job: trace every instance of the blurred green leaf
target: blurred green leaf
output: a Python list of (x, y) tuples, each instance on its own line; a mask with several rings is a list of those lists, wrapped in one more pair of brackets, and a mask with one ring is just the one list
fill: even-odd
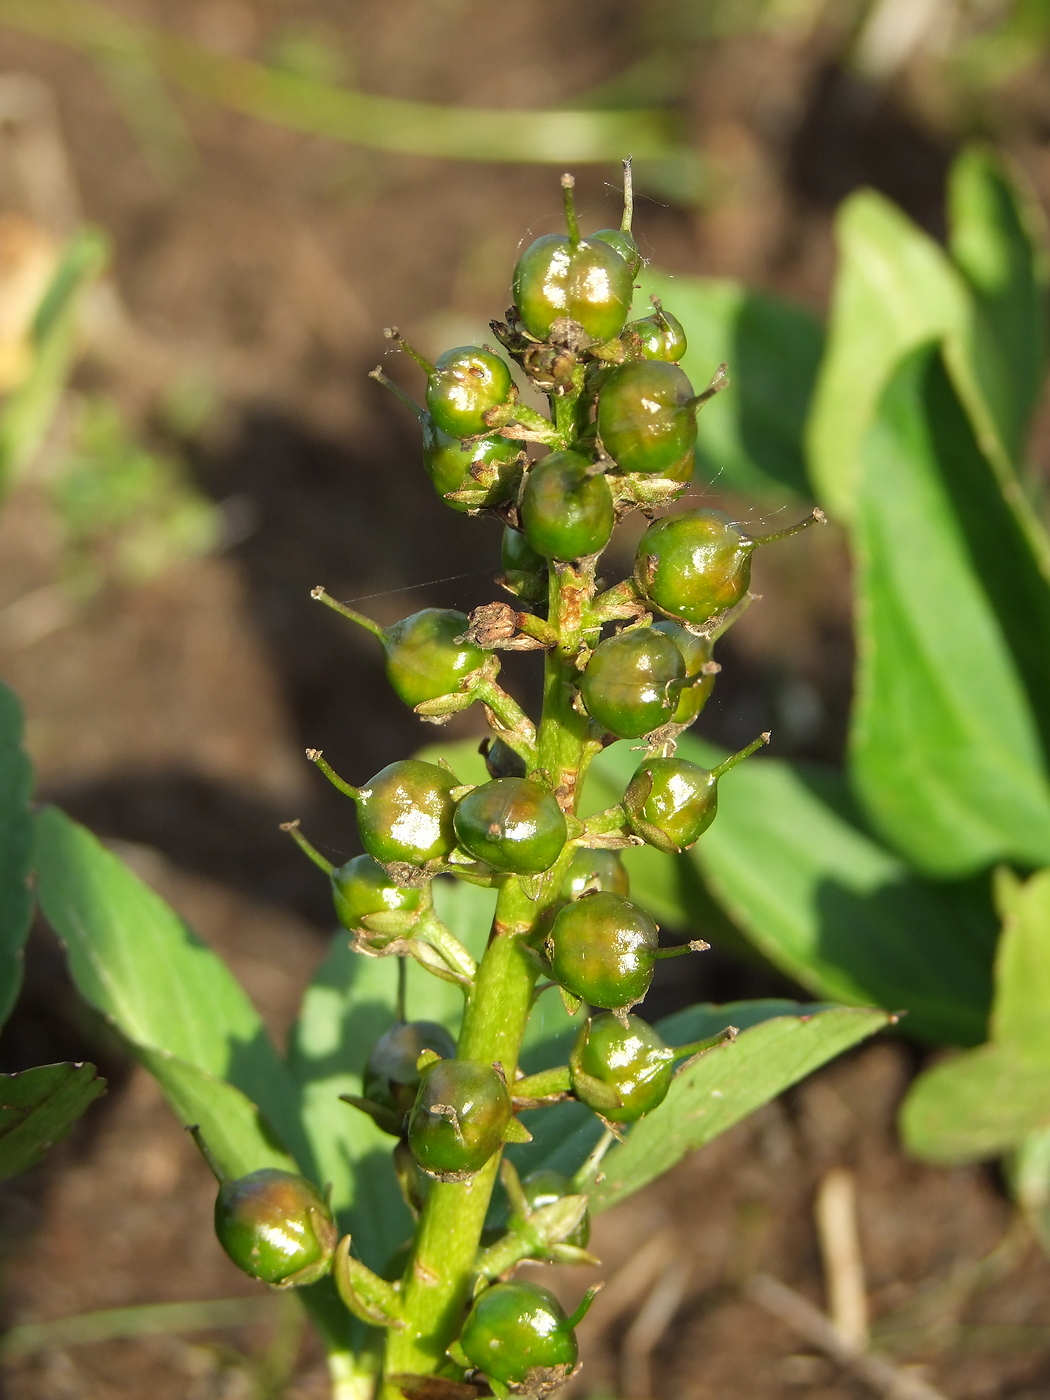
[(927, 1160), (945, 1163), (979, 1160), (1022, 1145), (1028, 1137), (1050, 1127), (1050, 933), (1050, 870), (1043, 870), (1023, 884), (1007, 871), (1000, 874), (997, 891), (1004, 921), (996, 961), (996, 985), (989, 1043), (926, 1071), (914, 1084), (901, 1111), (901, 1127), (908, 1150)]
[(23, 948), (32, 918), (32, 897), (29, 886), (32, 833), (29, 805), (33, 784), (32, 767), (22, 745), (23, 720), (21, 706), (12, 691), (0, 682), (0, 1025), (7, 1019), (17, 999), (23, 976)]
[(73, 980), (80, 994), (112, 1023), (145, 1060), (154, 1052), (171, 1056), (232, 1085), (258, 1107), (307, 1171), (309, 1160), (299, 1122), (297, 1090), (249, 998), (221, 959), (205, 945), (160, 897), (91, 834), (54, 807), (46, 807), (36, 817), (35, 863), (39, 901), (46, 917), (64, 943)]
[[(977, 445), (935, 348), (916, 351), (893, 376), (863, 451), (855, 542), (858, 607), (858, 677), (851, 738), (851, 766), (857, 789), (880, 832), (921, 871), (944, 876), (968, 874), (1003, 858), (1036, 865), (1050, 862), (1050, 791), (1039, 733), (1007, 640), (974, 566), (966, 535), (953, 508), (952, 480), (980, 483), (981, 465)], [(1043, 606), (1016, 618), (1019, 627), (1033, 629), (1050, 643), (1048, 600), (1022, 588), (1017, 596)], [(1001, 523), (990, 510), (983, 523), (991, 532)], [(1008, 549), (998, 548), (995, 558), (1009, 568)], [(980, 529), (981, 496), (971, 526)], [(1049, 684), (1041, 690), (1041, 705), (1050, 694)]]
[(729, 365), (729, 384), (698, 414), (698, 472), (725, 487), (762, 496), (792, 494), (808, 496), (802, 436), (822, 348), (822, 332), (815, 318), (798, 306), (727, 280), (672, 276), (649, 268), (641, 275), (641, 291), (635, 302), (637, 316), (645, 315), (648, 297), (657, 295), (685, 327), (690, 347), (681, 364), (698, 391), (705, 387), (723, 361)]
[(952, 168), (948, 197), (949, 221), (949, 249), (975, 299), (983, 331), (973, 337), (973, 353), (982, 359), (978, 377), (984, 385), (995, 385), (995, 395), (989, 395), (1004, 443), (1015, 462), (1024, 454), (1028, 424), (1042, 389), (1046, 365), (1046, 286), (1045, 235), (1034, 198), (1019, 183), (1019, 178), (990, 147), (973, 146), (963, 151)]
[(62, 1139), (95, 1099), (105, 1092), (106, 1084), (91, 1064), (62, 1063), (35, 1067), (17, 1074), (0, 1076), (0, 1178), (6, 1178), (34, 1164), (56, 1142)]
[[(830, 1000), (906, 1012), (903, 1028), (908, 1034), (937, 1043), (973, 1045), (985, 1038), (991, 991), (991, 968), (997, 926), (985, 880), (937, 884), (920, 878), (867, 833), (842, 777), (831, 769), (754, 757), (720, 780), (718, 817), (694, 848), (679, 858), (647, 853), (648, 879), (631, 884), (634, 897), (655, 911), (653, 892), (663, 886), (665, 900), (681, 899), (685, 911), (695, 911), (693, 922), (676, 921), (683, 932), (718, 942), (720, 934), (705, 921), (695, 887), (707, 887), (763, 956), (808, 990)], [(599, 806), (618, 800), (640, 759), (627, 743), (608, 748), (594, 764), (589, 799)], [(679, 756), (710, 768), (726, 754), (687, 735), (679, 742)], [(682, 871), (693, 872), (692, 890)]]

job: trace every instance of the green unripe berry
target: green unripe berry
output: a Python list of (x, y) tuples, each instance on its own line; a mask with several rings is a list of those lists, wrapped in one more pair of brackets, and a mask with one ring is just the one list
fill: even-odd
[(608, 481), (586, 458), (572, 451), (558, 451), (540, 460), (527, 475), (520, 508), (525, 537), (531, 548), (544, 558), (569, 561), (600, 552), (608, 542), (614, 525), (614, 505)]
[(695, 449), (696, 427), (693, 389), (687, 377), (677, 365), (658, 360), (643, 360), (622, 365), (609, 372), (599, 392), (597, 421), (599, 434), (605, 450), (617, 463), (622, 472), (662, 476), (679, 465)]
[(461, 846), (478, 860), (486, 862), (495, 869), (519, 874), (540, 873), (550, 868), (561, 854), (567, 835), (565, 816), (554, 797), (529, 779), (509, 777), (491, 781), (471, 791), (459, 803), (455, 813), (455, 832)]
[[(522, 456), (521, 444), (495, 433), (464, 445), (460, 439), (437, 426), (428, 415), (423, 418), (423, 459), (425, 469), (437, 493), (454, 510), (460, 512), (502, 504), (513, 497), (521, 474)], [(483, 498), (472, 502), (448, 500), (448, 494), (464, 490), (484, 492)]]
[[(552, 1169), (541, 1169), (522, 1179), (521, 1184), (522, 1191), (530, 1210), (534, 1211), (555, 1203), (567, 1196), (579, 1194), (570, 1177)], [(590, 1237), (590, 1213), (585, 1213), (578, 1226), (562, 1242), (578, 1248), (585, 1249)], [(510, 1222), (512, 1227), (518, 1224), (518, 1217), (512, 1216)]]
[(687, 339), (681, 321), (661, 307), (650, 316), (631, 322), (625, 327), (624, 336), (625, 340), (637, 338), (635, 343), (645, 359), (677, 363), (683, 358), (687, 350)]
[(357, 815), (359, 834), (367, 852), (382, 864), (401, 863), (418, 866), (447, 855), (456, 843), (453, 821), (455, 805), (450, 793), (457, 785), (456, 777), (439, 766), (419, 760), (401, 760), (390, 764), (373, 777), (367, 785), (357, 790)]
[(382, 1035), (371, 1052), (363, 1076), (363, 1093), (366, 1098), (400, 1114), (407, 1114), (414, 1104), (421, 1076), (416, 1064), (423, 1050), (432, 1050), (443, 1059), (452, 1059), (455, 1055), (455, 1040), (443, 1025), (429, 1021), (410, 1022), (398, 1022)]
[(328, 1273), (338, 1234), (328, 1206), (314, 1186), (302, 1176), (278, 1169), (264, 1168), (220, 1185), (214, 1212), (216, 1234), (223, 1248), (236, 1265), (252, 1277), (279, 1288), (312, 1284)]
[(599, 230), (590, 235), (590, 240), (603, 242), (617, 251), (628, 266), (632, 282), (637, 275), (642, 265), (642, 257), (632, 234), (626, 230), (610, 228)]
[(536, 603), (545, 600), (548, 595), (548, 564), (546, 559), (534, 550), (522, 533), (508, 526), (504, 530), (501, 548), (501, 559), (504, 586), (524, 601)]
[(659, 1106), (666, 1096), (672, 1081), (676, 1054), (647, 1022), (629, 1013), (623, 1020), (606, 1011), (589, 1019), (578, 1033), (570, 1058), (570, 1073), (574, 1096), (610, 1122), (632, 1122)]
[(686, 683), (682, 689), (677, 707), (672, 718), (675, 724), (690, 725), (696, 720), (707, 701), (714, 687), (716, 670), (704, 670), (711, 665), (713, 644), (709, 638), (697, 636), (672, 620), (662, 620), (654, 623), (654, 630), (663, 632), (673, 640), (682, 653), (686, 669)]
[(393, 883), (384, 868), (371, 855), (360, 855), (333, 870), (331, 876), (333, 898), (336, 914), (341, 924), (350, 931), (358, 931), (364, 918), (372, 915), (393, 912), (413, 912), (420, 908), (423, 897), (422, 890), (401, 887)]
[(561, 897), (567, 900), (576, 900), (590, 890), (596, 890), (610, 892), (626, 898), (630, 892), (630, 883), (628, 874), (618, 851), (580, 847), (575, 851), (561, 888)]
[[(566, 1379), (576, 1366), (579, 1351), (575, 1335), (562, 1306), (550, 1291), (530, 1282), (496, 1283), (478, 1296), (462, 1330), (460, 1344), (470, 1363), (490, 1379), (530, 1394), (543, 1395)], [(535, 1377), (541, 1384), (530, 1384)]]
[(489, 1063), (444, 1058), (425, 1066), (409, 1120), (408, 1139), (415, 1162), (428, 1174), (444, 1181), (462, 1181), (474, 1175), (501, 1146), (513, 1112), (510, 1097), (503, 1079)]
[(656, 848), (669, 854), (676, 854), (694, 844), (714, 820), (717, 810), (717, 779), (713, 773), (693, 763), (677, 758), (652, 758), (646, 760), (635, 772), (624, 796), (624, 806), (632, 830)]
[(737, 528), (723, 512), (702, 508), (665, 517), (648, 527), (637, 549), (635, 572), (637, 586), (646, 599), (668, 615), (699, 626), (740, 602), (749, 590), (754, 542)]
[(658, 927), (646, 912), (615, 893), (589, 892), (560, 910), (553, 923), (548, 943), (553, 976), (564, 988), (590, 1005), (610, 1009), (630, 1006), (643, 999), (651, 984), (658, 941)]
[(534, 241), (520, 257), (513, 274), (513, 299), (523, 325), (538, 340), (547, 340), (555, 321), (564, 318), (577, 322), (594, 341), (604, 342), (618, 335), (626, 322), (633, 295), (633, 271), (618, 251), (603, 240), (585, 239), (575, 243), (563, 234), (548, 234)]
[(394, 691), (404, 703), (412, 707), (459, 690), (461, 681), (488, 661), (488, 654), (463, 637), (471, 623), (466, 615), (456, 610), (427, 608), (409, 616), (383, 631), (383, 642), (386, 654), (386, 675)]
[(509, 368), (500, 357), (489, 351), (472, 346), (449, 349), (436, 360), (433, 373), (428, 377), (426, 393), (427, 407), (436, 426), (454, 437), (465, 438), (486, 432), (489, 427), (484, 416), (488, 411), (506, 403), (513, 396), (514, 386)]
[(598, 723), (620, 738), (635, 738), (652, 732), (670, 721), (677, 706), (685, 672), (685, 662), (676, 644), (663, 633), (646, 627), (627, 630), (601, 642), (592, 655), (580, 683), (580, 687), (587, 710)]

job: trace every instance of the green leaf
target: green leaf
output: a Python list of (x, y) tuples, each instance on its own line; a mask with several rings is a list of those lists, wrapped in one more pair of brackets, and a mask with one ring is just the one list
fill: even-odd
[(162, 899), (88, 831), (51, 806), (37, 814), (35, 857), (38, 895), (44, 913), (66, 947), (71, 974), (80, 994), (104, 1015), (138, 1051), (162, 1051), (236, 1087), (260, 1108), (306, 1170), (310, 1169), (299, 1124), (297, 1092), (252, 1003), (224, 963)]
[[(685, 1067), (674, 1080), (665, 1102), (634, 1125), (624, 1144), (612, 1150), (603, 1161), (603, 1177), (591, 1193), (594, 1210), (606, 1209), (667, 1171), (688, 1152), (705, 1144), (842, 1052), (888, 1025), (891, 1019), (885, 1012), (848, 1008), (832, 1008), (808, 1014), (800, 1008), (793, 1014), (764, 1019), (742, 1032), (736, 1041), (715, 1048)], [(733, 1016), (737, 1007), (721, 1008), (725, 1016)]]
[(105, 1092), (106, 1084), (91, 1064), (62, 1063), (35, 1067), (17, 1074), (0, 1076), (0, 1178), (6, 1178), (31, 1166), (56, 1142), (62, 1139), (94, 1100)]
[[(956, 515), (948, 482), (981, 482), (980, 458), (972, 433), (935, 348), (925, 347), (905, 361), (891, 380), (864, 448), (855, 542), (858, 607), (858, 676), (850, 750), (856, 787), (881, 834), (925, 873), (959, 876), (1003, 859), (1038, 865), (1050, 862), (1050, 793), (1040, 738), (1010, 646), (975, 568), (968, 538)], [(1044, 608), (1016, 621), (1050, 636)], [(1002, 523), (991, 513), (988, 530)]]
[(1003, 441), (1015, 462), (1024, 454), (1028, 424), (1042, 389), (1046, 355), (1046, 270), (1043, 246), (1045, 235), (1034, 198), (1019, 182), (1019, 177), (991, 147), (973, 146), (962, 152), (952, 168), (948, 195), (950, 252), (974, 296), (984, 332), (974, 337), (973, 352), (981, 357), (980, 380), (995, 391), (987, 393)]
[[(720, 934), (693, 891), (698, 885), (710, 891), (762, 954), (808, 990), (830, 1000), (906, 1012), (903, 1028), (908, 1034), (937, 1043), (972, 1045), (984, 1040), (991, 997), (991, 969), (997, 926), (985, 880), (937, 884), (920, 878), (865, 831), (841, 776), (831, 769), (754, 757), (719, 780), (719, 815), (697, 845), (680, 858), (646, 853), (648, 880), (639, 883), (632, 868), (632, 894), (655, 912), (653, 894), (662, 868), (662, 897), (668, 904), (679, 898), (685, 919), (674, 920), (682, 931), (718, 943)], [(611, 746), (595, 761), (588, 800), (600, 806), (619, 799), (639, 759), (627, 743)], [(710, 768), (726, 754), (687, 735), (679, 743), (679, 756)]]
[(1008, 871), (1001, 871), (996, 890), (1003, 926), (996, 961), (996, 986), (990, 1037), (995, 1042), (1042, 1061), (1050, 1074), (1050, 870), (1042, 870), (1023, 884)]
[(641, 291), (634, 302), (640, 316), (650, 295), (657, 295), (684, 326), (690, 346), (681, 364), (698, 391), (704, 388), (722, 362), (729, 364), (729, 384), (698, 415), (697, 473), (725, 487), (763, 496), (809, 495), (802, 442), (804, 426), (822, 349), (821, 327), (808, 312), (788, 302), (728, 280), (674, 276), (651, 269), (641, 276)]
[(33, 783), (31, 764), (22, 746), (22, 712), (17, 697), (0, 682), (0, 1025), (7, 1019), (17, 999), (23, 976), (23, 948), (32, 919), (32, 897), (29, 886), (32, 833), (29, 804)]
[(237, 1088), (203, 1069), (165, 1051), (139, 1047), (135, 1055), (157, 1080), (174, 1112), (186, 1126), (197, 1126), (212, 1156), (227, 1175), (236, 1178), (265, 1167), (294, 1171), (301, 1169), (283, 1147), (255, 1104)]

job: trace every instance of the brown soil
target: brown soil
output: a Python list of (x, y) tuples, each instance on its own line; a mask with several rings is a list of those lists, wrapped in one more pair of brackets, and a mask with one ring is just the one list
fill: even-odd
[[(186, 450), (198, 483), (239, 524), (227, 549), (136, 589), (113, 587), (47, 621), (63, 559), (39, 484), (22, 487), (0, 515), (0, 673), (23, 697), (42, 793), (126, 848), (130, 858), (229, 960), (280, 1035), (321, 952), (331, 919), (323, 886), (276, 829), (296, 814), (332, 854), (357, 849), (345, 806), (300, 759), (309, 744), (353, 777), (372, 772), (433, 736), (390, 700), (374, 645), (309, 600), (317, 581), (388, 621), (424, 605), (469, 607), (489, 599), (499, 532), (440, 510), (418, 469), (413, 423), (364, 376), (384, 351), (379, 328), (396, 323), (426, 350), (502, 311), (518, 239), (554, 226), (559, 210), (552, 172), (384, 156), (295, 135), (193, 102), (182, 103), (199, 161), (179, 183), (153, 172), (96, 71), (78, 54), (0, 29), (2, 69), (37, 74), (55, 91), (86, 214), (114, 239), (113, 279), (136, 331), (84, 365), (80, 385), (112, 392), (154, 442), (171, 443), (162, 401), (174, 382), (201, 375), (215, 387), (220, 411)], [(990, 1171), (934, 1172), (902, 1157), (892, 1116), (916, 1061), (902, 1044), (885, 1042), (847, 1057), (595, 1224), (595, 1247), (615, 1279), (583, 1330), (586, 1367), (575, 1394), (637, 1393), (645, 1374), (623, 1375), (624, 1336), (644, 1301), (615, 1272), (655, 1238), (648, 1285), (686, 1261), (683, 1298), (653, 1354), (652, 1394), (711, 1400), (856, 1396), (864, 1390), (742, 1295), (741, 1283), (759, 1268), (823, 1300), (811, 1204), (819, 1177), (834, 1164), (855, 1169), (872, 1309), (886, 1348), (920, 1365), (951, 1400), (1050, 1394), (1050, 1265), (1029, 1248), (987, 1289), (966, 1273), (999, 1244), (1009, 1221), (1005, 1195)], [(30, 946), (26, 993), (0, 1044), (2, 1069), (89, 1055), (110, 1075), (111, 1092), (46, 1163), (0, 1191), (6, 1321), (35, 1321), (135, 1303), (256, 1296), (213, 1241), (209, 1177), (149, 1080), (75, 1003), (51, 937), (37, 929)], [(685, 119), (720, 178), (714, 203), (701, 213), (645, 199), (638, 215), (644, 250), (670, 269), (742, 276), (822, 307), (832, 270), (831, 209), (854, 186), (875, 182), (936, 232), (950, 140), (929, 134), (892, 97), (865, 104), (833, 64), (834, 40), (820, 31), (803, 44), (756, 37), (700, 47)], [(324, 33), (343, 67), (374, 91), (462, 103), (553, 104), (622, 70), (661, 5), (523, 0), (511, 8), (424, 0), (276, 2), (129, 0), (127, 12), (175, 25), (216, 46), (257, 56), (294, 23)], [(840, 751), (851, 669), (846, 559), (831, 530), (769, 552), (756, 585), (765, 598), (734, 632), (703, 731), (732, 745), (781, 718), (802, 690), (817, 721), (779, 741), (779, 752), (834, 759)], [(243, 1355), (261, 1356), (276, 1322), (248, 1328), (51, 1349), (4, 1363), (3, 1392), (13, 1400), (112, 1400), (250, 1396)], [(651, 1008), (785, 991), (773, 972), (716, 955), (658, 988)], [(585, 216), (607, 223), (616, 203), (606, 170), (580, 174)], [(306, 1338), (287, 1397), (324, 1396), (321, 1357)], [(1016, 118), (1010, 144), (1036, 178), (1047, 178), (1045, 158)], [(754, 507), (706, 489), (705, 499), (746, 513)], [(447, 735), (474, 733), (472, 715), (454, 719)], [(508, 668), (527, 697), (530, 667)]]

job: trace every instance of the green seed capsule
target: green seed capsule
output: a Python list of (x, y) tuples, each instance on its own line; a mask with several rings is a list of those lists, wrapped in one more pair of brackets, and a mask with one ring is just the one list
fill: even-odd
[[(494, 433), (464, 446), (459, 437), (443, 431), (427, 415), (423, 421), (423, 459), (425, 469), (437, 493), (454, 510), (461, 512), (505, 503), (515, 495), (521, 473), (522, 459), (521, 444)], [(450, 501), (447, 494), (464, 490), (484, 492), (483, 499), (469, 502)]]
[(539, 340), (547, 340), (555, 321), (565, 317), (579, 324), (594, 341), (608, 341), (619, 334), (627, 320), (633, 295), (633, 275), (630, 267), (617, 250), (604, 240), (584, 239), (574, 244), (567, 235), (551, 234), (537, 239), (527, 248), (515, 267), (513, 278), (513, 298), (520, 317), (527, 330)]
[(341, 924), (351, 932), (361, 928), (362, 919), (371, 915), (403, 911), (412, 912), (420, 908), (423, 896), (422, 891), (400, 887), (392, 882), (384, 868), (369, 855), (359, 855), (331, 873), (333, 898), (336, 914)]
[(613, 1122), (631, 1122), (656, 1108), (664, 1100), (671, 1085), (676, 1054), (645, 1021), (634, 1015), (627, 1015), (624, 1023), (614, 1014), (607, 1012), (593, 1017), (581, 1027), (570, 1057), (570, 1071), (574, 1096), (607, 1120)]
[(696, 426), (693, 388), (684, 372), (676, 365), (657, 360), (644, 360), (623, 365), (611, 371), (603, 383), (598, 398), (598, 431), (605, 450), (617, 463), (622, 472), (664, 476), (692, 452), (696, 441)]
[(464, 438), (487, 432), (489, 426), (485, 421), (484, 413), (507, 402), (512, 396), (514, 386), (509, 368), (499, 356), (474, 346), (465, 346), (448, 350), (439, 357), (428, 380), (426, 394), (427, 406), (436, 426), (454, 437)]
[(676, 758), (653, 758), (645, 761), (636, 771), (624, 796), (624, 805), (632, 830), (650, 844), (669, 854), (675, 854), (693, 845), (714, 820), (717, 810), (717, 779), (713, 773), (695, 764)]
[(631, 233), (624, 229), (601, 229), (590, 236), (590, 241), (599, 241), (607, 244), (618, 252), (628, 266), (632, 282), (640, 270), (642, 263), (641, 254)]
[(637, 584), (644, 597), (666, 614), (698, 626), (735, 605), (745, 597), (749, 588), (754, 541), (740, 531), (725, 514), (711, 509), (697, 509), (666, 517), (650, 526), (642, 537), (637, 551), (635, 573)]
[(458, 691), (463, 678), (485, 665), (489, 654), (463, 637), (470, 624), (468, 616), (456, 610), (427, 608), (408, 617), (386, 629), (383, 634), (387, 678), (398, 697), (407, 705), (414, 706)]
[(462, 847), (477, 859), (488, 863), (495, 869), (522, 874), (543, 872), (554, 864), (564, 847), (567, 835), (565, 817), (555, 798), (531, 780), (511, 777), (491, 781), (473, 790), (460, 801), (455, 813), (455, 832)]
[(455, 777), (439, 766), (418, 760), (400, 760), (385, 767), (357, 792), (357, 815), (359, 834), (367, 852), (383, 865), (394, 862), (420, 865), (448, 854), (456, 844), (453, 823), (455, 804), (450, 794), (457, 785)]
[(455, 1057), (455, 1041), (443, 1025), (429, 1021), (410, 1022), (398, 1022), (382, 1035), (370, 1054), (363, 1076), (363, 1093), (366, 1098), (402, 1114), (407, 1114), (413, 1106), (421, 1079), (416, 1063), (424, 1050), (434, 1050), (443, 1060)]
[(614, 525), (614, 506), (608, 482), (603, 473), (592, 471), (592, 464), (584, 457), (569, 450), (549, 454), (533, 467), (527, 476), (521, 503), (521, 517), (527, 542), (540, 556), (561, 561), (569, 561), (600, 552), (608, 542)]
[(661, 307), (649, 316), (629, 323), (625, 328), (624, 337), (636, 337), (642, 354), (646, 359), (677, 363), (683, 358), (687, 350), (687, 337), (679, 320)]
[(564, 907), (555, 918), (548, 944), (554, 978), (571, 993), (591, 1005), (609, 1009), (632, 1006), (646, 995), (653, 977), (654, 955), (658, 947), (658, 927), (645, 911), (615, 893), (589, 893)]
[(673, 640), (682, 653), (686, 669), (686, 683), (682, 689), (678, 705), (672, 718), (675, 724), (690, 725), (696, 720), (707, 701), (714, 687), (716, 672), (705, 670), (712, 662), (713, 643), (707, 638), (697, 636), (674, 621), (665, 620), (654, 623), (654, 630), (663, 632)]
[(524, 601), (536, 603), (548, 599), (548, 561), (533, 549), (522, 533), (508, 526), (504, 530), (501, 549), (501, 560), (504, 584), (518, 597)]
[(252, 1277), (280, 1288), (314, 1283), (328, 1272), (338, 1235), (329, 1208), (314, 1186), (302, 1176), (276, 1169), (264, 1168), (221, 1184), (215, 1204), (215, 1232), (223, 1248), (236, 1265)]
[(598, 723), (620, 738), (635, 738), (652, 732), (670, 721), (676, 709), (685, 675), (685, 664), (681, 652), (670, 638), (652, 628), (633, 628), (602, 641), (590, 658), (580, 686), (587, 710)]
[(512, 1104), (504, 1081), (489, 1063), (444, 1058), (424, 1068), (409, 1122), (408, 1138), (413, 1157), (424, 1172), (444, 1181), (465, 1180), (474, 1175), (500, 1147), (512, 1115)]
[(460, 1344), (470, 1363), (490, 1379), (530, 1395), (544, 1395), (567, 1378), (578, 1361), (578, 1345), (568, 1318), (556, 1297), (546, 1289), (530, 1282), (495, 1283), (477, 1298), (462, 1330)]
[(585, 848), (581, 847), (575, 851), (561, 889), (561, 897), (567, 900), (576, 900), (588, 891), (595, 890), (612, 893), (626, 898), (630, 892), (630, 883), (628, 873), (618, 852), (610, 850)]
[[(521, 1188), (530, 1210), (534, 1211), (556, 1203), (567, 1196), (578, 1194), (571, 1178), (553, 1169), (541, 1169), (522, 1179)], [(576, 1229), (564, 1239), (564, 1243), (581, 1249), (586, 1247), (590, 1237), (590, 1215), (586, 1212)], [(510, 1222), (512, 1227), (518, 1224), (519, 1218), (512, 1215)]]

